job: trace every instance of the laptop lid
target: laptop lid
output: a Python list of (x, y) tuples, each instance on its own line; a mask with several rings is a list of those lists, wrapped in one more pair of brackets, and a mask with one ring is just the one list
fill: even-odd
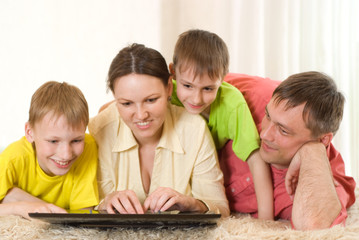
[(221, 214), (207, 213), (175, 213), (171, 212), (138, 214), (109, 214), (107, 213), (89, 210), (85, 210), (80, 212), (60, 213), (29, 213), (30, 217), (54, 224), (61, 224), (73, 226), (106, 228), (110, 227), (131, 228), (182, 228), (205, 227), (212, 227), (217, 225), (217, 221), (221, 218)]

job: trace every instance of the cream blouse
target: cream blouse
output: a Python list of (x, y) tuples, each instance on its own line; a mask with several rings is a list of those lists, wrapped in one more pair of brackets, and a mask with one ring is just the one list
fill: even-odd
[[(203, 201), (211, 211), (220, 213), (224, 216), (229, 216), (229, 209), (223, 184), (223, 175), (219, 167), (216, 150), (211, 136), (205, 121), (201, 116), (188, 113), (185, 109), (169, 104), (165, 119), (161, 138), (156, 149), (149, 192), (150, 193), (160, 187), (169, 187), (181, 193)], [(142, 205), (147, 196), (142, 185), (139, 155), (139, 147), (129, 127), (124, 123), (119, 114), (115, 102), (89, 121), (89, 131), (94, 137), (98, 145), (99, 157), (99, 166), (98, 177), (100, 200), (114, 191), (130, 189), (134, 191)]]

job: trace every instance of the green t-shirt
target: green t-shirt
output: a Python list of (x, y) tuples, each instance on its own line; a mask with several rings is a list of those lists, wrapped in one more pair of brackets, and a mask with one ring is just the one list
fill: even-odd
[[(217, 149), (221, 149), (229, 139), (234, 141), (232, 146), (233, 150), (238, 157), (244, 161), (246, 161), (249, 155), (255, 150), (259, 148), (260, 141), (258, 133), (249, 108), (241, 92), (236, 88), (227, 82), (223, 82), (219, 88), (216, 98), (211, 106), (208, 124), (210, 130)], [(182, 107), (183, 105), (177, 97), (176, 90), (177, 90), (176, 81), (173, 80), (174, 89), (173, 90), (171, 103)]]

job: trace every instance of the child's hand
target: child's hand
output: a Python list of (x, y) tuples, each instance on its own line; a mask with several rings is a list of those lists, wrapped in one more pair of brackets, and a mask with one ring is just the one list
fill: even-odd
[(64, 209), (57, 206), (56, 205), (44, 202), (17, 202), (16, 204), (18, 210), (17, 215), (19, 215), (25, 218), (30, 219), (31, 219), (28, 214), (29, 213), (66, 213), (68, 212)]

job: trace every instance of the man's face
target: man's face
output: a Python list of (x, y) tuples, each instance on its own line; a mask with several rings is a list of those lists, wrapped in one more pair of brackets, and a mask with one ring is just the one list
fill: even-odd
[(281, 101), (279, 105), (275, 105), (272, 98), (266, 107), (266, 111), (265, 116), (262, 121), (262, 130), (260, 134), (261, 140), (260, 154), (263, 160), (279, 169), (288, 167), (295, 154), (301, 146), (307, 142), (314, 140), (309, 129), (306, 126), (302, 116), (304, 104), (285, 110), (285, 105), (288, 100)]

